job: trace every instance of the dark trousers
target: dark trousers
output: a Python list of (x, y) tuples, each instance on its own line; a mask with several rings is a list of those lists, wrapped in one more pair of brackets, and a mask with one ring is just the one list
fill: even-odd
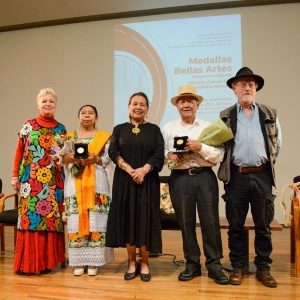
[(252, 216), (255, 226), (255, 238), (254, 243), (256, 256), (254, 262), (258, 270), (262, 271), (266, 271), (270, 269), (269, 264), (273, 261), (269, 258), (272, 251), (272, 245), (270, 225), (274, 217), (274, 201), (275, 197), (272, 192), (271, 170), (267, 170), (256, 173), (244, 174), (232, 170), (230, 182), (225, 187), (225, 195), (222, 196), (226, 203), (226, 216), (229, 223), (228, 239), (230, 252), (229, 256), (233, 268), (243, 268), (246, 263), (243, 229), (249, 208), (250, 203)]
[(218, 185), (216, 177), (213, 171), (209, 167), (208, 171), (192, 176), (185, 174), (181, 174), (173, 170), (170, 177), (170, 194), (175, 212), (177, 218), (179, 222), (182, 234), (184, 256), (186, 260), (186, 269), (192, 269), (196, 271), (201, 268), (200, 261), (200, 254), (201, 254), (196, 235), (196, 207), (197, 209), (201, 228), (204, 254), (206, 258), (205, 265), (209, 272), (214, 272), (219, 271), (223, 268), (219, 260), (223, 257), (222, 252), (222, 244), (220, 230), (218, 203), (219, 205), (218, 189)]

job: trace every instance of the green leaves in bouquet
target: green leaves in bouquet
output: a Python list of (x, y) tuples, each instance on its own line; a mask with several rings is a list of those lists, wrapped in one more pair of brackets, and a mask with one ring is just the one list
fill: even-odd
[(75, 164), (74, 164), (71, 169), (71, 173), (73, 177), (77, 177), (81, 176), (82, 172), (83, 174), (84, 168), (85, 167)]

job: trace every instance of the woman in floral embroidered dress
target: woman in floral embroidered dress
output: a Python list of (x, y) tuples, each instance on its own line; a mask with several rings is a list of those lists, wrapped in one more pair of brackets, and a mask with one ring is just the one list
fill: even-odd
[(62, 220), (63, 200), (63, 187), (62, 168), (51, 157), (51, 147), (57, 145), (53, 137), (57, 134), (61, 135), (66, 134), (66, 130), (64, 126), (56, 121), (53, 116), (57, 105), (57, 96), (51, 88), (41, 89), (37, 97), (37, 103), (40, 114), (37, 118), (27, 120), (22, 127), (14, 156), (12, 186), (19, 193), (18, 210), (18, 227), (14, 264), (14, 269), (19, 275), (40, 273), (44, 274), (48, 273), (61, 262), (65, 261), (64, 250), (64, 240)]
[(78, 117), (80, 125), (80, 130), (67, 134), (73, 138), (75, 143), (87, 143), (89, 155), (86, 159), (74, 158), (74, 153), (70, 153), (63, 156), (63, 161), (65, 172), (65, 188), (64, 193), (68, 219), (68, 235), (69, 265), (74, 267), (74, 275), (79, 276), (84, 274), (84, 267), (88, 265), (88, 275), (93, 276), (98, 274), (98, 266), (102, 266), (113, 260), (113, 249), (105, 247), (107, 217), (109, 210), (111, 201), (109, 184), (107, 174), (107, 170), (110, 159), (108, 155), (109, 142), (110, 134), (103, 131), (98, 131), (95, 125), (98, 119), (98, 114), (96, 108), (91, 105), (85, 105), (79, 109)]

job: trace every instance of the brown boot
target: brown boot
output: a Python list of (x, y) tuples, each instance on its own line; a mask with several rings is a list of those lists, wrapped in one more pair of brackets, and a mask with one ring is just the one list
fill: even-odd
[(269, 271), (258, 271), (257, 269), (256, 274), (256, 278), (259, 282), (260, 280), (264, 286), (271, 287), (277, 287), (277, 283), (276, 281), (271, 275)]
[(241, 269), (235, 268), (234, 267), (232, 271), (229, 275), (229, 283), (233, 285), (238, 285), (242, 284), (243, 272), (243, 270)]

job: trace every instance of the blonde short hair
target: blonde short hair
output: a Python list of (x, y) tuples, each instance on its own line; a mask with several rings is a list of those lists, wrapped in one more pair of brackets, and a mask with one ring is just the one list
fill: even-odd
[(48, 88), (41, 89), (37, 97), (37, 101), (38, 105), (39, 103), (40, 98), (44, 96), (49, 93), (52, 94), (56, 101), (57, 101), (57, 96), (55, 92), (52, 88), (48, 87)]

